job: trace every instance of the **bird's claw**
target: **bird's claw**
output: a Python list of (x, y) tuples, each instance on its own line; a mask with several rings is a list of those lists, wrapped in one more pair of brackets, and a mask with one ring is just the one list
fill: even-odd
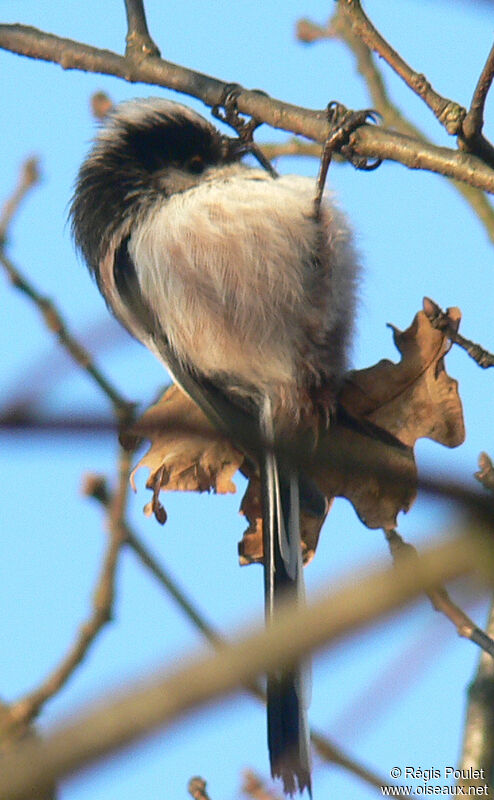
[[(237, 101), (239, 94), (244, 90), (242, 86), (235, 83), (225, 84), (220, 102), (212, 107), (212, 113), (214, 117), (222, 122), (227, 124), (235, 130), (239, 138), (245, 147), (246, 151), (250, 152), (259, 162), (264, 169), (273, 177), (278, 177), (277, 173), (274, 169), (269, 161), (254, 141), (254, 131), (263, 123), (252, 116), (248, 119), (245, 119), (238, 110)], [(267, 95), (261, 90), (251, 90), (260, 94)]]
[(338, 152), (357, 169), (367, 171), (372, 171), (380, 165), (382, 160), (378, 159), (371, 161), (365, 156), (358, 155), (355, 151), (351, 139), (353, 133), (360, 127), (369, 123), (379, 124), (381, 116), (375, 109), (365, 109), (357, 111), (350, 110), (336, 101), (331, 101), (327, 107), (327, 119), (331, 129), (329, 134), (324, 143), (317, 185), (317, 191), (315, 201), (316, 216), (319, 214), (320, 206), (327, 174), (333, 153)]
[(220, 102), (213, 106), (212, 111), (213, 116), (217, 119), (233, 128), (244, 143), (249, 143), (253, 141), (253, 136), (254, 132), (262, 123), (252, 117), (248, 120), (241, 116), (237, 106), (237, 98), (244, 88), (239, 84), (231, 83), (224, 86)]

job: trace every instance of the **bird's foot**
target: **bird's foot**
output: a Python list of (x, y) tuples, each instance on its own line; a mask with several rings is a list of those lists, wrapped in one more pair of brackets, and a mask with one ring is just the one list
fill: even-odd
[[(222, 122), (227, 124), (235, 130), (240, 141), (244, 147), (244, 151), (252, 154), (259, 162), (264, 169), (273, 177), (278, 177), (277, 172), (263, 153), (254, 140), (254, 131), (263, 123), (253, 116), (248, 119), (240, 114), (237, 103), (238, 97), (244, 90), (239, 84), (233, 83), (225, 85), (220, 102), (212, 108), (212, 113), (214, 117)], [(266, 95), (262, 90), (250, 90), (259, 94)]]
[(370, 161), (367, 156), (362, 156), (355, 152), (352, 135), (358, 128), (371, 122), (377, 125), (380, 119), (379, 113), (371, 108), (358, 111), (350, 110), (335, 100), (327, 105), (327, 119), (330, 126), (330, 132), (324, 144), (320, 165), (315, 202), (315, 211), (318, 216), (328, 170), (334, 152), (338, 152), (357, 169), (370, 171), (376, 169), (381, 163), (381, 159)]

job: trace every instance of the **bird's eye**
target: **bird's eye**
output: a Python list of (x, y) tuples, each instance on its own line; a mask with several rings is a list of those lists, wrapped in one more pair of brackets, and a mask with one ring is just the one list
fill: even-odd
[(188, 171), (194, 174), (199, 174), (203, 172), (205, 168), (205, 163), (201, 156), (195, 155), (186, 161), (185, 166)]

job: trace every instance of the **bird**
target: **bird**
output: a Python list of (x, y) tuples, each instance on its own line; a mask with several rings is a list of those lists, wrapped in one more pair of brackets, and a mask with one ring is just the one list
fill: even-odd
[[(265, 615), (269, 625), (287, 597), (304, 602), (300, 531), (300, 508), (321, 518), (326, 512), (325, 500), (297, 461), (297, 452), (320, 425), (330, 424), (338, 389), (347, 369), (355, 322), (359, 263), (349, 222), (327, 195), (315, 205), (315, 179), (291, 174), (279, 176), (244, 159), (249, 149), (240, 137), (229, 137), (199, 113), (182, 104), (158, 97), (130, 100), (118, 105), (104, 122), (78, 172), (70, 212), (74, 240), (109, 307), (118, 320), (162, 362), (178, 385), (196, 402), (210, 420), (250, 456), (260, 476), (263, 524)], [(267, 675), (267, 736), (272, 777), (281, 778), (286, 795), (311, 791), (311, 760), (304, 667), (289, 665)]]

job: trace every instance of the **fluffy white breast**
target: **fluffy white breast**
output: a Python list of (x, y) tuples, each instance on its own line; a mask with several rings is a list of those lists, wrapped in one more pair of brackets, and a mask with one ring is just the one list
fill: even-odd
[(322, 338), (341, 311), (334, 307), (337, 297), (331, 290), (331, 258), (325, 255), (323, 265), (315, 266), (315, 260), (321, 249), (321, 229), (313, 215), (314, 181), (297, 175), (273, 179), (262, 171), (236, 166), (211, 171), (196, 188), (174, 195), (150, 212), (133, 233), (129, 245), (144, 297), (156, 311), (160, 324), (180, 358), (207, 376), (225, 376), (240, 389), (255, 385), (263, 394), (276, 392), (282, 384), (288, 392), (300, 379), (301, 364), (311, 346), (307, 332), (319, 329)]

